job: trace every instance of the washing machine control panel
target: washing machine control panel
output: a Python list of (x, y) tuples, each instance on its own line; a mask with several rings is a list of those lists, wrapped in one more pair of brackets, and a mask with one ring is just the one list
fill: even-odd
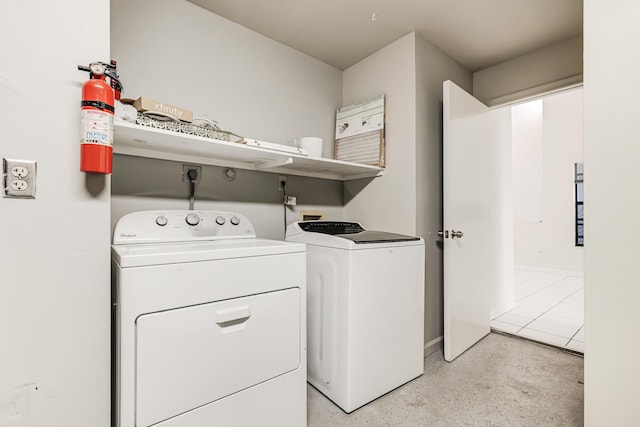
[(165, 211), (144, 211), (131, 213), (124, 216), (118, 221), (114, 231), (113, 244), (150, 243), (173, 242), (250, 238), (256, 238), (254, 227), (247, 217), (239, 213), (220, 211), (194, 211), (169, 210)]

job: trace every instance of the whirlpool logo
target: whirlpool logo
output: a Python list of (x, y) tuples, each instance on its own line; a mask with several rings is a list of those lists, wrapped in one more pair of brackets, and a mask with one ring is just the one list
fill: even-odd
[(120, 237), (123, 238), (134, 238), (138, 235), (134, 234), (120, 233)]

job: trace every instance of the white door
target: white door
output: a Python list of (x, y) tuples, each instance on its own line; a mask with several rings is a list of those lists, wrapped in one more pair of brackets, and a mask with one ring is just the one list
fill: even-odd
[(444, 295), (444, 356), (447, 361), (453, 360), (490, 332), (490, 310), (491, 292), (500, 276), (498, 249), (500, 242), (499, 213), (499, 180), (501, 173), (499, 146), (496, 140), (500, 125), (486, 106), (449, 80), (443, 83), (443, 139)]

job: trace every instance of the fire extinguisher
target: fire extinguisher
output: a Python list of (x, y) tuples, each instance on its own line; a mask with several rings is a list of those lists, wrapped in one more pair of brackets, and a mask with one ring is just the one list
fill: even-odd
[[(114, 105), (114, 99), (119, 99), (122, 87), (117, 75), (115, 60), (108, 64), (100, 62), (91, 63), (88, 67), (79, 65), (78, 70), (90, 72), (90, 79), (85, 82), (82, 87), (81, 116), (81, 149), (80, 170), (84, 172), (103, 174), (111, 174), (112, 170)], [(109, 77), (110, 85), (105, 81)]]

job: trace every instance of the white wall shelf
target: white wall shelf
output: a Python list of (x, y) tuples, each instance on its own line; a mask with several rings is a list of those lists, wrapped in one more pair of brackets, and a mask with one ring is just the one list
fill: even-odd
[(255, 170), (344, 181), (361, 178), (374, 177), (382, 175), (384, 168), (323, 158), (316, 158), (261, 148), (230, 142), (146, 127), (122, 121), (115, 121), (114, 153), (119, 154), (200, 164), (231, 167), (242, 169)]

